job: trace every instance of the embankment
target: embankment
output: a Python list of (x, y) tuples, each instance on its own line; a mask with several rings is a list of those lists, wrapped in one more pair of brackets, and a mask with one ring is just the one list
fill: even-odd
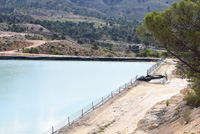
[(0, 56), (0, 60), (55, 60), (72, 61), (70, 60), (75, 61), (119, 61), (136, 62), (156, 62), (161, 59), (159, 58), (139, 58), (123, 57), (110, 57), (112, 58), (106, 57), (75, 57), (65, 56), (49, 55), (38, 55), (34, 54), (36, 55), (18, 56)]
[(173, 75), (173, 71), (175, 68), (176, 62), (172, 59), (168, 59), (161, 67), (154, 72), (155, 73), (163, 74), (167, 73), (169, 79), (164, 85), (161, 81), (159, 85), (159, 81), (148, 83), (144, 82), (140, 82), (136, 87), (133, 87), (117, 97), (109, 101), (105, 104), (98, 108), (69, 127), (63, 128), (58, 134), (93, 134), (97, 133), (114, 134), (131, 134), (137, 127), (138, 122), (143, 118), (147, 110), (148, 110), (155, 104), (165, 99), (168, 99), (175, 94), (179, 93), (179, 91), (187, 86), (187, 81), (184, 79), (177, 78)]

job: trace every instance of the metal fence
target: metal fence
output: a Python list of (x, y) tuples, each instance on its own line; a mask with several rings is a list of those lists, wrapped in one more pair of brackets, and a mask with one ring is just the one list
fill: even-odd
[[(72, 115), (70, 116), (66, 119), (55, 125), (51, 128), (42, 134), (55, 134), (59, 133), (59, 132), (63, 127), (67, 127), (70, 126), (70, 125), (83, 117), (98, 107), (102, 105), (112, 98), (124, 91), (128, 89), (134, 85), (137, 80), (137, 76), (136, 76), (133, 78), (128, 82), (121, 86), (117, 89), (112, 91), (106, 95), (101, 98), (98, 99), (92, 102), (86, 106), (82, 109), (78, 111)], [(166, 59), (162, 59), (159, 61), (150, 68), (147, 70), (147, 74), (151, 73), (154, 70)]]
[(152, 72), (161, 65), (161, 62), (162, 64), (164, 60), (165, 62), (165, 58), (162, 59), (155, 64), (151, 67), (148, 69), (147, 70), (147, 75), (151, 73)]

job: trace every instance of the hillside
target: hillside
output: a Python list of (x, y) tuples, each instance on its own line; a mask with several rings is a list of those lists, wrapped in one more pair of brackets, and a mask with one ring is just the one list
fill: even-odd
[[(139, 23), (135, 21), (131, 21), (114, 19), (109, 22), (103, 21), (105, 20), (100, 20), (96, 18), (88, 17), (83, 18), (83, 17), (70, 14), (67, 15), (60, 20), (56, 14), (54, 17), (45, 16), (47, 17), (41, 17), (32, 15), (28, 15), (20, 12), (15, 11), (15, 12), (8, 14), (0, 14), (0, 29), (3, 31), (8, 31), (20, 33), (26, 33), (27, 35), (31, 33), (36, 34), (44, 39), (53, 40), (72, 40), (80, 44), (92, 44), (96, 42), (99, 46), (108, 47), (112, 49), (112, 47), (119, 46), (118, 48), (123, 47), (123, 51), (130, 46), (141, 43), (141, 41), (138, 37), (136, 33), (136, 28)], [(130, 50), (133, 51), (135, 50)]]
[[(0, 3), (0, 30), (21, 33), (26, 33), (29, 40), (35, 39), (44, 40), (70, 40), (79, 44), (80, 45), (90, 45), (96, 43), (100, 47), (112, 50), (119, 52), (128, 53), (137, 53), (141, 51), (147, 47), (153, 45), (137, 36), (136, 29), (140, 24), (138, 20), (142, 20), (145, 14), (153, 10), (163, 10), (169, 6), (173, 1), (162, 1), (158, 2), (157, 0), (111, 0), (56, 0), (53, 1), (47, 0), (2, 0)], [(29, 33), (38, 36), (28, 37)], [(41, 51), (45, 53), (47, 52)]]
[(105, 18), (110, 16), (119, 18), (120, 17), (124, 17), (130, 19), (143, 20), (143, 18), (145, 14), (154, 10), (160, 11), (168, 8), (173, 2), (178, 1), (176, 0), (53, 0), (55, 1), (47, 0), (1, 0), (0, 3), (0, 13), (9, 13), (15, 11), (13, 10), (23, 11), (23, 12), (32, 14), (37, 15), (41, 15), (43, 16), (47, 14), (41, 10), (44, 10), (42, 9), (49, 10), (59, 11), (64, 11), (63, 15), (66, 13), (70, 13), (82, 15), (87, 16), (91, 16), (99, 18)]

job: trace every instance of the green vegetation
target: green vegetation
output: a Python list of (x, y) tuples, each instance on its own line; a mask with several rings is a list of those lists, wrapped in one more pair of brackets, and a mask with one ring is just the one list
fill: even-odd
[(166, 106), (169, 106), (169, 101), (167, 99), (166, 104)]
[(35, 20), (34, 19), (32, 16), (23, 14), (18, 12), (14, 12), (10, 14), (1, 14), (0, 12), (0, 19), (1, 23), (4, 22), (8, 23), (9, 25), (14, 24), (22, 23), (27, 22)]
[(55, 34), (53, 34), (51, 38), (53, 40), (61, 40), (61, 36), (60, 38), (59, 35)]
[(27, 29), (18, 25), (14, 24), (12, 26), (11, 24), (8, 28), (9, 31), (16, 32), (24, 32), (26, 29), (27, 31)]
[(43, 37), (34, 35), (34, 36), (29, 35), (25, 35), (25, 38), (29, 40), (43, 40)]
[(159, 52), (151, 50), (145, 49), (147, 50), (142, 51), (144, 52), (138, 53), (137, 52), (136, 57), (154, 57), (158, 58), (165, 57), (169, 57), (169, 53), (165, 52)]
[(146, 49), (148, 50), (144, 50), (143, 52), (136, 54), (136, 57), (160, 57), (160, 53), (155, 51), (150, 50)]
[[(74, 39), (77, 40), (79, 44), (87, 43), (92, 44), (92, 40), (105, 40), (121, 41), (129, 43), (137, 43), (135, 44), (141, 43), (141, 41), (138, 37), (136, 33), (136, 28), (138, 24), (139, 26), (139, 22), (132, 20), (132, 21), (121, 18), (117, 19), (113, 18), (105, 18), (106, 25), (100, 25), (98, 26), (94, 24), (96, 23), (83, 22), (61, 21), (55, 21), (45, 20), (35, 19), (29, 15), (25, 15), (20, 13), (15, 12), (17, 13), (7, 14), (0, 14), (1, 21), (8, 24), (8, 31), (21, 32), (28, 30), (28, 29), (24, 27), (22, 27), (17, 23), (25, 23), (38, 24), (51, 31), (51, 34), (45, 33), (41, 31), (45, 30), (43, 28), (39, 28), (38, 34), (42, 34), (53, 40), (61, 40), (66, 39), (66, 36), (69, 36)], [(34, 33), (37, 32), (32, 29), (33, 30), (29, 30), (29, 31)]]
[(184, 100), (186, 100), (188, 105), (192, 105), (196, 107), (200, 106), (200, 95), (196, 93), (190, 93), (186, 96), (185, 96)]
[(98, 43), (99, 46), (109, 49), (110, 51), (113, 50), (113, 44), (109, 43)]
[(128, 51), (131, 51), (135, 53), (139, 53), (140, 51), (140, 50), (139, 46), (133, 45), (132, 46), (130, 45), (129, 44)]
[(99, 127), (99, 131), (97, 131), (97, 133), (101, 133), (105, 131), (104, 130), (110, 126), (111, 124), (115, 122), (115, 120), (112, 121), (112, 122), (105, 124), (107, 125), (101, 126)]
[(38, 54), (39, 52), (40, 51), (36, 48), (30, 47), (32, 48), (24, 48), (26, 49), (22, 48), (23, 53), (27, 53)]
[[(54, 55), (63, 55), (63, 53), (55, 50), (51, 53)], [(76, 52), (75, 55), (77, 55)]]
[(84, 44), (84, 41), (79, 39), (77, 42), (79, 44)]
[(0, 12), (3, 13), (9, 13), (15, 11), (13, 10), (26, 11), (28, 10), (33, 12), (31, 13), (44, 14), (41, 10), (51, 10), (50, 14), (54, 11), (62, 11), (66, 13), (70, 13), (77, 14), (85, 16), (90, 16), (98, 18), (103, 18), (112, 17), (119, 18), (123, 16), (124, 20), (126, 18), (133, 18), (137, 19), (142, 20), (144, 16), (147, 12), (155, 10), (160, 11), (165, 9), (169, 7), (174, 1), (170, 1), (150, 0), (151, 1), (145, 0), (137, 0), (133, 2), (134, 1), (128, 0), (39, 0), (41, 1), (35, 0), (5, 0), (1, 0), (0, 3)]
[[(118, 41), (130, 42), (134, 42), (135, 38), (137, 38), (138, 38), (135, 31), (135, 28), (131, 25), (117, 25), (109, 26), (107, 25), (99, 27), (95, 27), (94, 23), (82, 22), (77, 23), (68, 21), (63, 22), (59, 21), (51, 21), (43, 20), (45, 21), (39, 20), (38, 19), (33, 21), (32, 21), (29, 23), (38, 24), (44, 27), (53, 32), (56, 32), (62, 34), (63, 36), (67, 35), (79, 41), (80, 44), (83, 43), (83, 40), (88, 41), (86, 42), (91, 43), (91, 40), (98, 40), (106, 38), (111, 40)], [(54, 34), (52, 38), (53, 39), (61, 39), (60, 35)], [(137, 43), (138, 43), (142, 42), (138, 39), (137, 39)]]
[(97, 44), (96, 42), (92, 44), (91, 47), (91, 48), (96, 50), (100, 47), (98, 47), (98, 42)]
[(166, 50), (173, 56), (180, 60), (184, 64), (187, 71), (187, 77), (190, 78), (191, 86), (195, 92), (194, 94), (190, 94), (186, 97), (187, 103), (196, 106), (200, 106), (200, 49), (200, 31), (199, 33), (200, 21), (199, 15), (200, 7), (200, 0), (182, 0), (177, 3), (173, 3), (171, 7), (165, 11), (161, 12), (154, 11), (146, 15), (142, 26), (137, 29), (138, 34), (142, 37), (148, 38), (153, 37), (158, 42), (165, 47)]

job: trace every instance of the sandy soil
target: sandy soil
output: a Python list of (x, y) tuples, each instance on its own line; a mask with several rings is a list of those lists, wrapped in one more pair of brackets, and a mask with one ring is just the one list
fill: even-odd
[(175, 78), (172, 72), (175, 68), (175, 62), (171, 59), (169, 59), (158, 69), (154, 73), (158, 74), (167, 72), (169, 80), (166, 84), (160, 84), (141, 82), (135, 87), (132, 88), (114, 99), (109, 101), (104, 105), (98, 108), (83, 118), (78, 122), (74, 124), (69, 128), (63, 128), (59, 134), (93, 134), (97, 133), (112, 134), (131, 134), (136, 128), (138, 123), (144, 116), (147, 110), (151, 108), (154, 104), (163, 100), (168, 99), (172, 96), (179, 93), (179, 91), (187, 86), (187, 81), (184, 79)]

